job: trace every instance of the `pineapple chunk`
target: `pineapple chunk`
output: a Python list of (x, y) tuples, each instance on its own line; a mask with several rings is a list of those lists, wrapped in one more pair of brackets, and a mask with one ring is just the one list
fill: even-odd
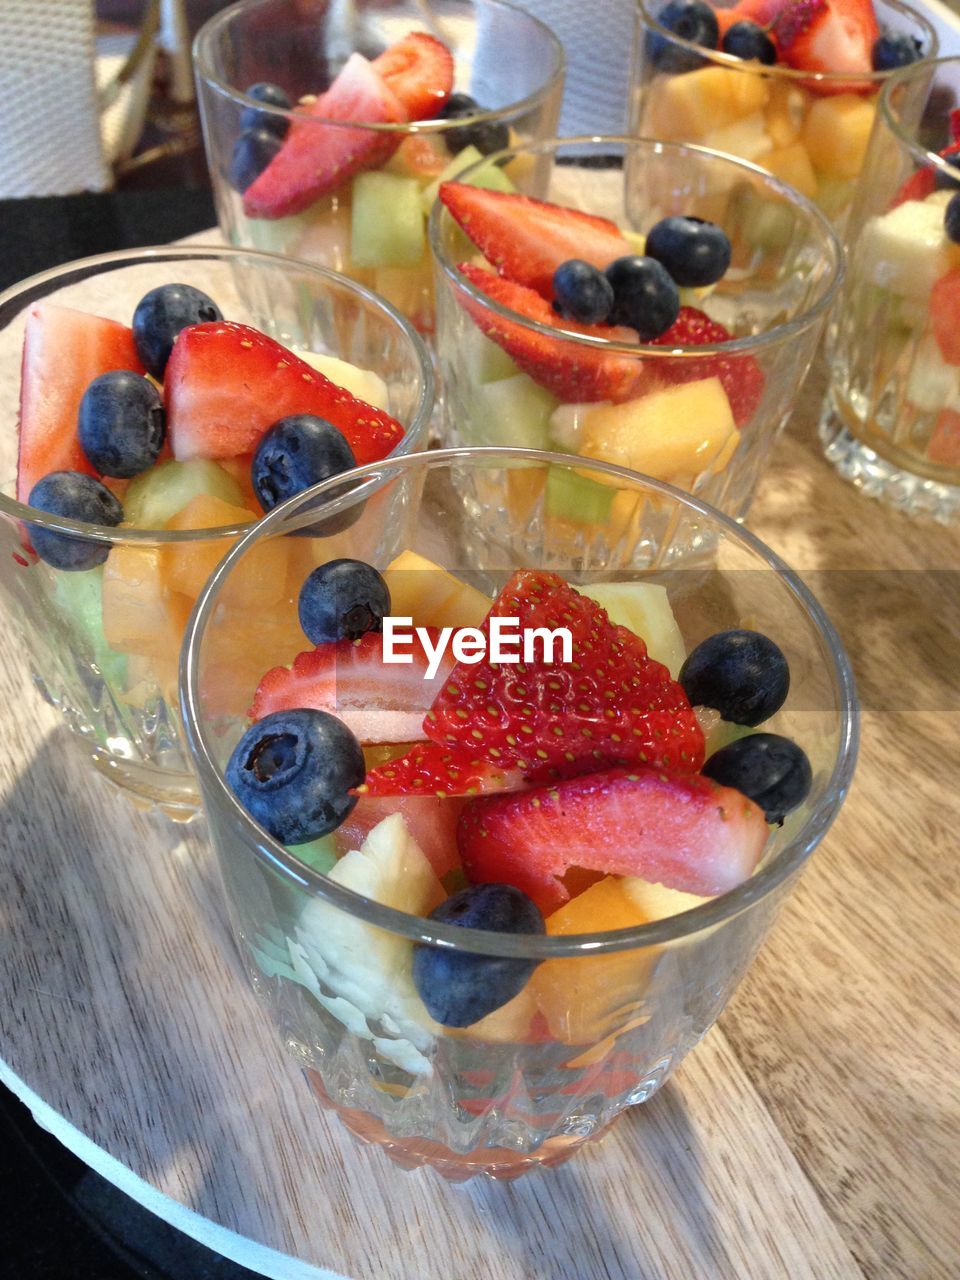
[[(770, 93), (766, 78), (723, 67), (705, 67), (684, 74), (667, 77), (658, 83), (655, 108), (657, 119), (667, 123), (669, 131), (666, 137), (702, 140), (710, 133), (759, 112), (766, 106)], [(648, 120), (646, 133), (651, 134)]]
[(960, 247), (951, 243), (944, 234), (942, 205), (922, 201), (906, 201), (884, 214), (870, 219), (863, 226), (855, 251), (853, 269), (881, 287), (906, 297), (926, 299), (936, 279), (960, 265)]
[(789, 145), (799, 138), (803, 121), (806, 98), (803, 90), (786, 82), (773, 80), (770, 87), (770, 97), (766, 111), (766, 130), (774, 147), (781, 148)]
[(361, 368), (347, 361), (331, 355), (296, 349), (296, 355), (332, 382), (348, 391), (351, 395), (385, 411), (389, 410), (389, 393), (385, 382), (375, 371)]
[(410, 550), (405, 550), (388, 565), (383, 574), (389, 590), (392, 615), (413, 617), (414, 625), (442, 627), (479, 627), (489, 612), (492, 602), (485, 594), (451, 574), (426, 558)]
[(671, 608), (666, 588), (659, 584), (634, 581), (630, 582), (596, 583), (579, 588), (582, 594), (592, 599), (604, 608), (613, 623), (625, 627), (643, 639), (650, 657), (664, 664), (676, 680), (686, 655), (684, 640)]
[(905, 389), (905, 399), (922, 413), (937, 413), (960, 396), (960, 368), (946, 363), (933, 336), (928, 335), (916, 346)]
[(863, 164), (875, 114), (875, 102), (856, 94), (841, 94), (830, 97), (818, 98), (812, 103), (803, 126), (802, 139), (812, 165), (829, 176), (844, 179), (852, 179), (858, 176)]
[(774, 176), (794, 187), (810, 199), (816, 197), (818, 188), (816, 176), (806, 149), (800, 140), (786, 146), (774, 149), (759, 158), (759, 163)]
[(719, 379), (712, 377), (665, 388), (621, 404), (601, 404), (585, 416), (580, 438), (580, 455), (618, 464), (663, 480), (699, 474), (711, 467), (715, 472), (724, 469), (735, 451), (739, 437), (727, 396)]
[(702, 137), (702, 145), (751, 161), (756, 159), (770, 150), (773, 142), (767, 131), (767, 119), (760, 110), (747, 117), (711, 130)]

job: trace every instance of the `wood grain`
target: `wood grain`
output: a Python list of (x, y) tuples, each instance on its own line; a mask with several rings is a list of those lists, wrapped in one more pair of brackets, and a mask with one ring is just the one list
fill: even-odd
[(402, 1174), (376, 1150), (360, 1148), (316, 1107), (292, 1060), (286, 1059), (235, 966), (216, 872), (201, 823), (182, 829), (132, 807), (89, 769), (80, 749), (29, 687), (7, 631), (0, 634), (2, 861), (0, 865), (0, 1059), (67, 1122), (165, 1196), (210, 1221), (276, 1251), (264, 1274), (300, 1277), (321, 1266), (358, 1280), (747, 1280), (848, 1278), (938, 1280), (960, 1274), (955, 1192), (960, 1184), (960, 1125), (956, 885), (960, 738), (960, 531), (916, 524), (860, 497), (833, 474), (814, 443), (812, 388), (761, 489), (750, 523), (813, 583), (851, 649), (865, 705), (863, 757), (852, 795), (721, 1023), (653, 1100), (624, 1117), (605, 1141), (558, 1169), (511, 1184), (449, 1187), (429, 1172)]

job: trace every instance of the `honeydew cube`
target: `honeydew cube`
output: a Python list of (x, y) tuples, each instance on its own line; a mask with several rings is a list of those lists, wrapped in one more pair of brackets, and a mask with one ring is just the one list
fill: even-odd
[(578, 589), (595, 601), (605, 609), (612, 623), (625, 627), (644, 640), (649, 656), (666, 666), (673, 677), (677, 677), (686, 656), (685, 644), (671, 607), (666, 588), (660, 584), (636, 581), (630, 582), (595, 583)]
[(803, 195), (813, 199), (817, 193), (817, 178), (805, 147), (800, 140), (783, 147), (773, 149), (762, 156), (759, 161), (765, 169), (782, 181), (796, 188)]
[(475, 388), (470, 409), (471, 416), (470, 443), (490, 446), (496, 445), (541, 449), (548, 447), (550, 418), (558, 403), (555, 397), (538, 385), (527, 375), (521, 372), (511, 377), (482, 385)]
[(803, 90), (786, 82), (773, 80), (770, 85), (770, 97), (766, 109), (766, 131), (774, 148), (787, 146), (799, 138), (804, 118), (804, 111), (807, 99)]
[(960, 367), (947, 364), (943, 359), (935, 339), (928, 335), (916, 347), (907, 380), (904, 393), (906, 400), (923, 413), (936, 413), (960, 396)]
[(463, 364), (473, 385), (478, 386), (516, 376), (520, 371), (514, 361), (499, 345), (488, 338), (475, 325), (467, 329), (459, 340), (463, 346)]
[(412, 617), (414, 625), (441, 627), (479, 627), (489, 612), (493, 601), (482, 592), (416, 552), (405, 550), (392, 561), (382, 573), (390, 594), (392, 615)]
[(551, 466), (548, 473), (545, 494), (545, 511), (548, 516), (580, 525), (605, 526), (609, 518), (615, 492), (609, 485), (602, 484), (563, 467)]
[(718, 377), (711, 377), (662, 389), (620, 404), (600, 405), (586, 415), (580, 442), (580, 455), (621, 465), (664, 480), (697, 475), (709, 468), (720, 472), (734, 454), (739, 436), (725, 391)]
[(127, 658), (122, 654), (113, 651), (108, 644), (104, 633), (102, 588), (103, 584), (103, 567), (99, 566), (86, 571), (54, 574), (52, 580), (54, 601), (63, 612), (70, 627), (87, 649), (91, 660), (110, 684), (122, 689), (127, 675)]
[(297, 215), (274, 219), (248, 218), (244, 225), (246, 233), (255, 248), (263, 251), (286, 255), (291, 255), (310, 225), (311, 213)]
[(858, 94), (840, 94), (835, 96), (817, 98), (812, 102), (802, 129), (802, 139), (813, 167), (833, 177), (850, 180), (858, 176), (863, 164), (875, 115), (875, 102)]
[(660, 83), (656, 110), (658, 117), (670, 122), (671, 136), (700, 140), (710, 133), (761, 111), (769, 101), (769, 88), (764, 77), (722, 67), (706, 67), (666, 78)]
[(773, 143), (767, 131), (766, 117), (759, 111), (745, 118), (709, 131), (701, 137), (704, 146), (751, 161), (771, 150)]
[(944, 234), (942, 206), (924, 201), (906, 201), (884, 214), (869, 219), (862, 228), (854, 256), (853, 271), (874, 283), (906, 297), (927, 298), (936, 279), (960, 265), (960, 247), (951, 243)]
[(131, 481), (123, 501), (125, 522), (137, 528), (159, 530), (165, 527), (169, 519), (196, 497), (206, 494), (233, 505), (241, 505), (242, 491), (239, 483), (221, 464), (207, 459), (179, 460), (168, 459), (148, 469)]
[[(463, 171), (474, 165), (479, 165), (484, 158), (483, 154), (471, 144), (459, 151), (435, 180), (421, 192), (421, 204), (425, 215), (429, 215), (438, 193), (441, 184), (459, 178)], [(471, 186), (509, 193), (514, 193), (518, 189), (502, 167), (491, 161), (470, 175), (468, 181)]]
[(352, 395), (372, 405), (385, 411), (389, 409), (389, 393), (385, 382), (375, 371), (361, 368), (335, 356), (297, 349), (296, 353), (300, 358), (331, 381), (347, 390)]
[(417, 180), (381, 171), (360, 173), (353, 182), (350, 256), (353, 262), (362, 267), (413, 266), (421, 262), (425, 252), (425, 236), (424, 219), (420, 201), (420, 187)]
[(301, 216), (304, 224), (297, 241), (286, 250), (287, 255), (318, 263), (346, 274), (365, 284), (372, 284), (372, 273), (368, 273), (351, 258), (352, 208), (348, 190), (319, 201)]

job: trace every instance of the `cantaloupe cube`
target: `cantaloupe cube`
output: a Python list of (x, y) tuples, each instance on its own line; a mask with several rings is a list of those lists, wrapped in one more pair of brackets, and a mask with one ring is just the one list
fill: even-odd
[(659, 479), (697, 475), (710, 468), (718, 472), (725, 467), (736, 448), (739, 436), (725, 391), (717, 376), (667, 387), (631, 401), (599, 405), (587, 415), (580, 438), (580, 455), (626, 466)]
[(311, 647), (299, 624), (295, 603), (282, 604), (257, 613), (221, 602), (214, 619), (206, 632), (201, 657), (201, 698), (206, 711), (209, 715), (243, 717), (250, 707), (259, 681), (268, 670), (277, 665), (290, 665), (297, 654)]
[[(589, 1044), (614, 1032), (618, 1026), (635, 1018), (657, 952), (654, 947), (599, 956), (561, 958), (541, 963), (529, 982), (552, 1036), (566, 1044)], [(605, 877), (568, 902), (546, 919), (546, 929), (549, 936), (563, 936), (636, 927), (649, 920), (624, 891), (618, 877)]]
[(796, 188), (803, 195), (812, 199), (817, 195), (817, 178), (805, 147), (800, 140), (783, 147), (773, 149), (758, 159), (763, 167), (780, 180)]
[(431, 331), (433, 323), (433, 267), (429, 248), (425, 247), (423, 255), (416, 263), (409, 265), (380, 266), (374, 269), (373, 289), (414, 322), (421, 331)]
[(532, 1023), (538, 1011), (537, 1001), (532, 987), (529, 983), (516, 997), (470, 1026), (461, 1030), (447, 1027), (442, 1030), (447, 1037), (478, 1039), (493, 1043), (521, 1043), (530, 1039)]
[[(170, 544), (164, 547), (161, 554), (161, 570), (170, 589), (185, 594), (195, 600), (217, 565), (232, 545), (232, 538), (220, 538)], [(171, 531), (180, 530), (211, 529), (250, 522), (257, 519), (256, 513), (248, 509), (234, 506), (210, 495), (200, 495), (192, 500), (167, 522), (166, 528)], [(260, 601), (259, 608), (272, 603), (276, 597), (276, 575), (263, 583), (269, 597)], [(279, 578), (279, 584), (283, 585), (285, 577), (285, 560), (284, 575)]]
[(105, 564), (102, 587), (104, 634), (110, 648), (126, 653), (164, 659), (178, 652), (185, 624), (193, 603), (191, 597), (171, 590), (161, 571), (161, 551), (159, 547), (114, 546)]
[(771, 149), (773, 142), (767, 131), (767, 119), (762, 112), (758, 111), (742, 119), (712, 130), (702, 136), (702, 145), (751, 161), (755, 160)]
[(666, 78), (657, 86), (656, 118), (669, 122), (672, 137), (699, 140), (712, 131), (731, 124), (764, 109), (769, 98), (769, 88), (766, 77), (723, 67), (706, 67)]
[(770, 84), (770, 97), (765, 111), (766, 123), (766, 131), (774, 148), (781, 148), (789, 145), (799, 139), (804, 117), (804, 111), (807, 99), (803, 90), (796, 86), (783, 81), (772, 80)]
[(383, 574), (390, 592), (392, 615), (412, 617), (414, 625), (442, 627), (479, 627), (489, 612), (492, 600), (482, 592), (415, 552), (406, 549), (388, 565)]
[(802, 139), (812, 165), (817, 169), (833, 177), (851, 179), (858, 176), (863, 164), (876, 110), (874, 100), (855, 94), (840, 94), (836, 96), (813, 99), (802, 129)]

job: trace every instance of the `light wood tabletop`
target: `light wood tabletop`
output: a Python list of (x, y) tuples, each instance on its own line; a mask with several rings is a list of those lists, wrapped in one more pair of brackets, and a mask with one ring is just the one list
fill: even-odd
[(502, 1185), (478, 1179), (457, 1189), (428, 1172), (401, 1173), (376, 1149), (360, 1147), (321, 1111), (249, 992), (232, 952), (216, 870), (202, 821), (182, 828), (132, 807), (94, 772), (30, 684), (8, 628), (0, 634), (2, 861), (0, 865), (0, 1076), (66, 1144), (156, 1212), (251, 1269), (276, 1277), (348, 1276), (356, 1280), (824, 1280), (835, 1278), (943, 1280), (960, 1275), (960, 1148), (957, 834), (960, 821), (960, 530), (914, 523), (857, 495), (822, 460), (814, 434), (812, 389), (762, 482), (750, 524), (813, 584), (851, 651), (864, 706), (862, 755), (852, 793), (720, 1023), (655, 1098), (625, 1115), (607, 1138), (560, 1168)]

